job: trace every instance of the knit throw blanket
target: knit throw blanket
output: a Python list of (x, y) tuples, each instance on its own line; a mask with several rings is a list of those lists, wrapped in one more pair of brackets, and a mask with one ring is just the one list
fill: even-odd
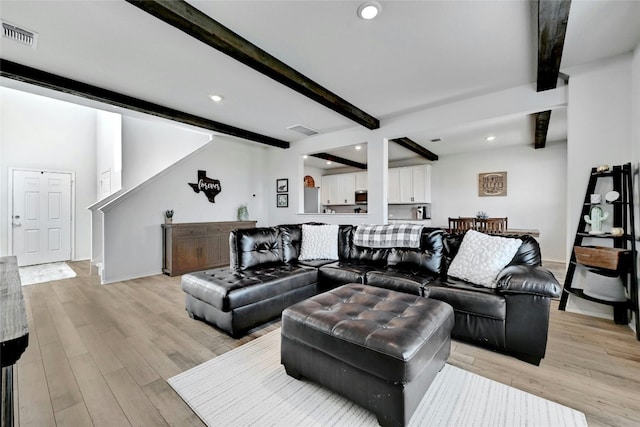
[(388, 225), (358, 225), (354, 234), (354, 238), (353, 243), (358, 246), (373, 248), (390, 248), (394, 247), (413, 248), (419, 248), (421, 235), (424, 226), (413, 224), (392, 224)]

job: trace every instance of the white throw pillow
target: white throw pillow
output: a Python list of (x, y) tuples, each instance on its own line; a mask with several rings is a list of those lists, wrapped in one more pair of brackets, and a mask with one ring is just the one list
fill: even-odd
[(302, 224), (302, 239), (299, 260), (330, 259), (338, 259), (338, 225), (310, 225)]
[(499, 273), (514, 257), (522, 243), (521, 239), (490, 236), (470, 229), (465, 235), (459, 249), (450, 266), (448, 272), (450, 276), (465, 280), (472, 283), (490, 288), (496, 288), (496, 278)]

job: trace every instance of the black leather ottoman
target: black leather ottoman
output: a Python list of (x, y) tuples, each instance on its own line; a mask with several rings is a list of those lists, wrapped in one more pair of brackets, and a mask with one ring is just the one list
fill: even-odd
[(444, 365), (450, 353), (450, 333), (454, 324), (453, 308), (444, 302), (418, 296), (360, 284), (348, 284), (295, 304), (282, 312), (282, 328), (281, 361), (289, 375), (295, 378), (306, 377), (342, 395), (375, 414), (380, 424), (386, 426), (402, 426), (406, 425), (435, 377)]
[(185, 293), (185, 304), (188, 314), (193, 318), (203, 320), (214, 325), (236, 337), (241, 335), (249, 329), (279, 316), (285, 308), (317, 293), (317, 269), (303, 266), (287, 265), (280, 265), (276, 267), (237, 271), (221, 268), (191, 273), (183, 275), (181, 281), (182, 288)]

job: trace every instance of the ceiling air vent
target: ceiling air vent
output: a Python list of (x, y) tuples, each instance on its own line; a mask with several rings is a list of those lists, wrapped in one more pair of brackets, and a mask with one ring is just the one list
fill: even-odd
[(30, 46), (35, 49), (37, 44), (38, 34), (32, 31), (14, 25), (6, 22), (2, 20), (2, 37), (7, 38), (26, 45)]
[(287, 129), (301, 133), (305, 135), (310, 136), (318, 134), (319, 132), (310, 128), (300, 124), (298, 124), (287, 127)]

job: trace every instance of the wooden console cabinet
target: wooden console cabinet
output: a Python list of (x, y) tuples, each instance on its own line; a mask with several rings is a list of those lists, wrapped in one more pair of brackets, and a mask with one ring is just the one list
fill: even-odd
[(190, 272), (224, 266), (229, 264), (229, 233), (235, 229), (255, 227), (257, 221), (229, 221), (225, 222), (191, 223), (162, 224), (163, 240), (163, 272), (171, 276), (179, 275)]

